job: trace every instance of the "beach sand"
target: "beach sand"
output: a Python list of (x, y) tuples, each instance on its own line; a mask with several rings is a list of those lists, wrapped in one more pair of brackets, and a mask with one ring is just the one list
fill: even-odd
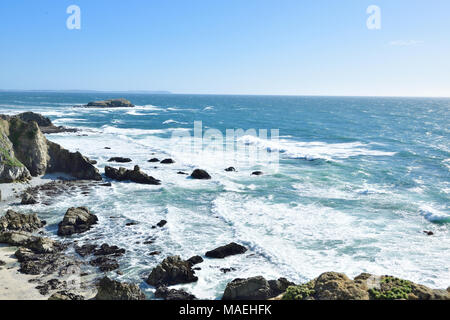
[(0, 245), (0, 261), (6, 262), (6, 265), (0, 267), (0, 300), (44, 300), (48, 299), (48, 296), (41, 295), (36, 288), (37, 284), (35, 283), (30, 283), (29, 280), (35, 279), (38, 277), (19, 273), (19, 264), (17, 260), (14, 256), (14, 253), (18, 248)]

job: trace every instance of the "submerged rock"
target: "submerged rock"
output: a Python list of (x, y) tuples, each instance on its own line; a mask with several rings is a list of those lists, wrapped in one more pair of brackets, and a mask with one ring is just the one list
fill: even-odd
[(62, 222), (58, 226), (58, 236), (69, 236), (75, 234), (83, 233), (89, 230), (93, 225), (97, 223), (98, 219), (95, 215), (90, 212), (88, 208), (84, 207), (77, 208), (69, 208), (66, 213), (64, 217)]
[(197, 169), (192, 172), (191, 177), (194, 179), (207, 180), (211, 179), (211, 177), (205, 170), (199, 169)]
[(120, 157), (113, 157), (109, 159), (108, 162), (127, 163), (132, 162), (132, 159), (128, 158)]
[(5, 216), (0, 217), (0, 231), (8, 231), (6, 230), (14, 231), (18, 231), (33, 232), (43, 227), (46, 223), (38, 218), (36, 214), (23, 214), (10, 210), (8, 210)]
[(149, 176), (140, 170), (139, 166), (135, 166), (133, 170), (128, 170), (122, 167), (118, 169), (113, 168), (106, 165), (105, 170), (105, 174), (108, 178), (113, 179), (119, 181), (130, 181), (141, 184), (156, 185), (160, 185), (161, 181), (156, 179), (151, 176)]
[(145, 300), (145, 295), (142, 291), (137, 285), (133, 284), (126, 283), (122, 283), (118, 281), (112, 280), (107, 277), (103, 277), (99, 282), (97, 286), (98, 292), (94, 299), (99, 300)]
[(150, 285), (156, 287), (163, 286), (167, 286), (179, 284), (190, 283), (198, 281), (198, 277), (195, 276), (190, 263), (181, 259), (179, 256), (172, 256), (163, 260), (158, 266), (154, 268), (149, 276), (146, 281)]
[(209, 258), (223, 258), (234, 255), (241, 254), (245, 253), (248, 250), (243, 246), (233, 242), (227, 245), (219, 247), (213, 250), (206, 252), (205, 256)]

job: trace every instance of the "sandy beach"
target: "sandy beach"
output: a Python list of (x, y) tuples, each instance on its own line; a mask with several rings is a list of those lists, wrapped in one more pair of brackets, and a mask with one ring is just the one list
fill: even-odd
[(0, 267), (0, 300), (44, 300), (48, 299), (48, 296), (41, 295), (35, 287), (37, 285), (29, 281), (38, 278), (37, 276), (32, 276), (19, 273), (19, 265), (17, 259), (15, 259), (13, 255), (17, 248), (8, 246), (0, 245), (0, 261), (7, 263)]

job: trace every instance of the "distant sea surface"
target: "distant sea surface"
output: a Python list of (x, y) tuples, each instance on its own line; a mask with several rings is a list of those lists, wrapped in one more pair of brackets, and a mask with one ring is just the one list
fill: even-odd
[[(87, 206), (100, 218), (96, 229), (77, 237), (80, 242), (105, 242), (125, 248), (128, 252), (120, 261), (123, 273), (118, 279), (141, 283), (151, 298), (153, 290), (141, 281), (165, 256), (178, 255), (185, 259), (233, 241), (244, 245), (250, 250), (245, 254), (218, 260), (207, 260), (200, 266), (198, 283), (180, 286), (200, 298), (220, 298), (227, 283), (233, 279), (261, 275), (269, 279), (284, 277), (299, 283), (313, 278), (326, 271), (336, 271), (355, 276), (363, 272), (394, 275), (436, 288), (447, 288), (450, 284), (450, 99), (398, 98), (166, 95), (82, 93), (16, 93), (0, 92), (0, 115), (32, 111), (48, 116), (55, 124), (80, 128), (84, 132), (49, 135), (48, 139), (96, 160), (101, 173), (112, 156), (130, 157), (133, 161), (125, 167), (136, 165), (162, 182), (161, 187), (113, 182), (113, 188), (97, 188), (89, 195), (62, 197), (51, 206), (37, 205), (29, 208), (49, 222), (48, 229), (56, 238), (56, 225), (70, 206)], [(225, 172), (225, 163), (213, 153), (198, 157), (182, 149), (171, 148), (171, 136), (175, 131), (193, 132), (194, 121), (202, 121), (204, 129), (213, 128), (225, 133), (226, 129), (269, 129), (280, 129), (280, 138), (276, 143), (259, 137), (242, 137), (250, 147), (278, 153), (280, 160), (279, 170), (275, 172), (262, 164), (235, 164), (237, 172)], [(120, 97), (128, 99), (138, 107), (132, 109), (85, 109), (72, 107), (92, 101)], [(209, 181), (197, 181), (178, 174), (180, 170), (190, 173), (194, 168), (206, 169), (213, 178)], [(176, 163), (169, 166), (146, 161), (153, 157), (174, 159)], [(169, 221), (165, 228), (151, 229), (161, 219)], [(255, 169), (264, 172), (262, 176), (250, 176)], [(219, 268), (235, 268), (224, 275)], [(151, 251), (160, 251), (161, 255), (149, 256)], [(137, 222), (135, 226), (125, 227), (126, 222)], [(149, 238), (155, 239), (153, 244), (143, 244)], [(434, 232), (433, 236), (424, 235), (424, 230)]]

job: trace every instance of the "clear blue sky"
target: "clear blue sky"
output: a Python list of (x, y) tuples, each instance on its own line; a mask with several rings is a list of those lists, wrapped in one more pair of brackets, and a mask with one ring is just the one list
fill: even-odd
[[(60, 89), (117, 90), (167, 90), (178, 93), (335, 95), (450, 96), (450, 0), (195, 0), (57, 0), (0, 0), (0, 89)], [(368, 30), (366, 9), (373, 3), (381, 8), (382, 30)], [(66, 29), (67, 7), (76, 3), (81, 9), (81, 30)]]

